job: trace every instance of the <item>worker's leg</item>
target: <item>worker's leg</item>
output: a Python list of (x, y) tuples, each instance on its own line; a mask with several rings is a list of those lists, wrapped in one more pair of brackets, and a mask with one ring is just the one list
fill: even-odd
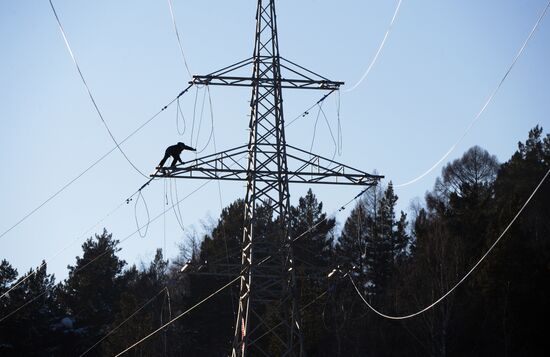
[(173, 160), (171, 164), (171, 167), (175, 167), (178, 161), (182, 162), (181, 161), (181, 160), (179, 156), (180, 155), (173, 155)]
[(166, 161), (170, 156), (168, 153), (165, 153), (165, 156), (163, 158), (160, 162), (158, 166), (161, 167), (163, 167)]

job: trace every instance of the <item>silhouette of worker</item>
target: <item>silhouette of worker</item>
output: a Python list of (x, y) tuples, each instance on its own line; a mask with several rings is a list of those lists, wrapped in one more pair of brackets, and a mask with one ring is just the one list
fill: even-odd
[(184, 164), (180, 157), (181, 152), (184, 150), (196, 151), (196, 149), (186, 145), (182, 142), (178, 142), (176, 145), (170, 146), (166, 149), (165, 154), (163, 158), (160, 162), (157, 168), (159, 168), (163, 167), (166, 161), (169, 157), (172, 157), (173, 159), (171, 166), (171, 167), (175, 167), (178, 161), (182, 164)]

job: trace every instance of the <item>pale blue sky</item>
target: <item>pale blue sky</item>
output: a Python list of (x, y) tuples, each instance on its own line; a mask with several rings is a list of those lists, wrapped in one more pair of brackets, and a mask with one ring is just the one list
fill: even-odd
[[(352, 93), (342, 93), (343, 153), (335, 159), (366, 171), (376, 171), (397, 183), (408, 181), (428, 169), (460, 137), (502, 77), (548, 1), (544, 0), (440, 1), (404, 1), (387, 43), (366, 81)], [(0, 166), (0, 233), (7, 229), (113, 146), (85, 91), (63, 41), (47, 0), (0, 2), (0, 79)], [(173, 29), (167, 1), (104, 1), (58, 0), (54, 2), (80, 66), (104, 116), (117, 138), (123, 138), (178, 94), (188, 80)], [(281, 55), (334, 80), (343, 80), (350, 88), (361, 76), (374, 55), (392, 17), (397, 1), (380, 0), (358, 1), (279, 0), (277, 6)], [(143, 184), (143, 180), (116, 151), (27, 220), (0, 239), (0, 258), (7, 258), (21, 273), (49, 258), (88, 229)], [(475, 143), (505, 161), (531, 128), (539, 124), (550, 130), (550, 70), (547, 65), (550, 51), (550, 20), (546, 18), (485, 114), (448, 159), (455, 159)], [(174, 0), (174, 11), (192, 74), (205, 74), (252, 55), (255, 0), (206, 0), (184, 1)], [(211, 87), (217, 149), (222, 150), (246, 143), (250, 89)], [(129, 157), (145, 172), (151, 172), (162, 156), (165, 147), (179, 141), (190, 142), (189, 129), (181, 138), (176, 131), (174, 105), (123, 146)], [(168, 257), (177, 255), (176, 243), (185, 238), (172, 213), (168, 213), (165, 228), (162, 219), (152, 224), (146, 238), (133, 237), (123, 243), (121, 256), (131, 263), (152, 258), (155, 248), (164, 246), (164, 231)], [(185, 225), (201, 229), (200, 220), (217, 217), (220, 209), (217, 184), (211, 183), (180, 205)], [(98, 233), (104, 225), (119, 240), (135, 230), (134, 206), (124, 206), (93, 231)], [(358, 193), (360, 188), (315, 186), (314, 190), (330, 213)], [(304, 92), (284, 91), (286, 120), (292, 119), (321, 97), (320, 91)], [(287, 143), (310, 149), (315, 112), (287, 129)], [(398, 191), (401, 209), (407, 209), (412, 198), (422, 198), (440, 172), (440, 167), (420, 181)], [(49, 270), (61, 278), (80, 250), (82, 239), (50, 262)], [(144, 192), (153, 217), (163, 209), (164, 182), (155, 180)], [(325, 124), (320, 121), (314, 151), (330, 157), (334, 149)], [(240, 183), (221, 183), (223, 206), (244, 195), (245, 187)], [(181, 102), (190, 128), (195, 97), (194, 89)], [(336, 130), (336, 96), (332, 96), (324, 106), (332, 127)], [(201, 184), (198, 180), (178, 182), (180, 198)], [(203, 146), (210, 128), (206, 114), (197, 146)], [(307, 188), (295, 185), (290, 187), (294, 203)], [(211, 144), (203, 154), (215, 152)], [(347, 213), (338, 216), (342, 224)]]

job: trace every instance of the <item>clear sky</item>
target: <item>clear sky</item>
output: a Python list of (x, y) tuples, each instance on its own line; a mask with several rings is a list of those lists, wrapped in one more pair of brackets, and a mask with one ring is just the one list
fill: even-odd
[[(367, 172), (376, 171), (397, 184), (410, 180), (425, 172), (461, 136), (503, 76), (548, 1), (544, 0), (453, 0), (446, 1), (404, 0), (388, 40), (369, 76), (355, 91), (341, 94), (342, 153), (334, 159)], [(41, 1), (0, 1), (0, 167), (0, 235), (114, 146), (87, 94), (70, 57), (47, 0)], [(100, 109), (119, 141), (173, 99), (186, 85), (188, 78), (178, 47), (167, 1), (55, 0), (55, 5), (77, 59)], [(277, 2), (280, 47), (281, 55), (332, 79), (345, 81), (348, 89), (362, 76), (383, 38), (398, 0), (339, 1), (281, 0)], [(48, 268), (59, 278), (66, 277), (66, 268), (81, 251), (82, 234), (104, 217), (144, 183), (144, 179), (133, 170), (117, 150), (28, 219), (0, 239), (0, 258), (6, 258), (22, 273), (76, 240), (78, 241), (53, 259)], [(480, 145), (504, 162), (537, 123), (550, 130), (550, 18), (546, 18), (487, 110), (446, 162), (461, 156), (471, 145)], [(192, 74), (206, 74), (252, 55), (256, 0), (174, 1), (174, 13)], [(176, 106), (172, 106), (122, 146), (132, 161), (144, 172), (151, 173), (168, 146), (180, 141), (204, 147), (211, 127), (207, 101), (200, 125), (203, 91), (191, 90), (180, 102), (186, 121), (186, 132), (180, 136), (176, 127)], [(247, 142), (250, 88), (211, 87), (216, 147), (221, 151)], [(121, 256), (132, 264), (151, 259), (156, 248), (166, 246), (168, 258), (177, 255), (177, 243), (187, 239), (171, 212), (151, 225), (145, 239), (135, 235), (122, 244)], [(218, 216), (220, 209), (217, 184), (212, 182), (180, 204), (186, 231), (199, 230)], [(105, 228), (120, 240), (136, 230), (133, 203), (123, 206), (85, 236)], [(286, 121), (293, 119), (321, 97), (320, 91), (284, 91)], [(315, 186), (314, 191), (324, 203), (330, 214), (358, 193), (360, 188)], [(310, 150), (316, 110), (287, 129), (287, 143)], [(412, 199), (423, 198), (440, 172), (441, 167), (414, 184), (397, 190), (400, 209), (407, 210)], [(154, 181), (144, 192), (152, 217), (164, 210), (166, 180)], [(320, 120), (312, 151), (330, 157), (335, 149), (326, 124)], [(223, 206), (245, 194), (243, 183), (220, 183)], [(334, 132), (337, 126), (337, 95), (328, 99), (323, 107)], [(200, 181), (178, 180), (179, 198), (199, 187)], [(291, 191), (293, 204), (308, 187), (293, 185)], [(195, 97), (197, 104), (193, 139), (191, 135)], [(215, 152), (212, 141), (202, 154)], [(144, 209), (138, 206), (138, 216), (143, 223)], [(347, 213), (337, 216), (342, 224)], [(195, 156), (185, 152), (184, 161)]]

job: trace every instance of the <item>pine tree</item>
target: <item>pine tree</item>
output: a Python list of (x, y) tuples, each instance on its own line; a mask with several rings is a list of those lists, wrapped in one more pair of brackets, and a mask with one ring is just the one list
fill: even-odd
[[(291, 207), (291, 237), (294, 241), (293, 246), (294, 266), (297, 279), (297, 291), (302, 306), (317, 298), (326, 288), (326, 277), (333, 267), (333, 230), (335, 226), (335, 218), (328, 218), (323, 209), (323, 203), (318, 201), (310, 188), (304, 197), (300, 197), (297, 206)], [(322, 317), (323, 306), (321, 302), (304, 311), (301, 315), (303, 336), (307, 355), (320, 355), (327, 347), (326, 340), (331, 337), (323, 327)]]
[[(145, 335), (155, 330), (174, 317), (177, 303), (173, 301), (170, 292), (174, 290), (168, 280), (168, 261), (163, 259), (162, 250), (157, 248), (154, 260), (147, 266), (143, 266), (139, 271), (135, 265), (125, 271), (121, 278), (124, 283), (125, 288), (117, 303), (118, 311), (114, 320), (109, 328), (109, 332), (119, 326), (121, 326), (96, 348), (104, 355), (115, 355)], [(159, 333), (134, 348), (130, 353), (137, 356), (146, 355), (174, 355), (176, 347), (182, 347), (177, 343), (167, 343), (177, 338), (175, 325)]]
[(310, 188), (304, 197), (300, 197), (297, 207), (291, 207), (291, 222), (292, 232), (291, 236), (295, 241), (293, 247), (293, 251), (295, 262), (295, 267), (302, 270), (306, 275), (309, 270), (315, 273), (325, 273), (332, 262), (333, 232), (335, 225), (335, 218), (327, 218), (327, 214), (323, 212), (323, 204), (317, 200), (317, 199)]
[[(37, 356), (46, 351), (53, 351), (52, 341), (53, 334), (51, 326), (55, 323), (54, 287), (55, 281), (54, 276), (47, 273), (47, 266), (44, 261), (40, 266), (17, 279), (10, 287), (19, 284), (15, 289), (3, 298), (1, 302), (0, 314), (0, 351), (2, 355), (21, 354), (31, 356)], [(7, 282), (13, 282), (17, 273), (5, 259), (1, 265), (2, 287), (7, 290)]]
[(69, 272), (68, 278), (59, 286), (59, 301), (65, 309), (65, 313), (74, 321), (73, 338), (69, 339), (64, 347), (73, 352), (82, 352), (102, 337), (112, 323), (118, 311), (117, 306), (123, 287), (121, 277), (123, 268), (126, 263), (118, 258), (116, 254), (120, 249), (118, 247), (119, 241), (113, 238), (105, 229), (102, 234), (89, 239), (82, 245), (83, 251), (82, 257), (76, 257), (76, 265), (68, 266)]

